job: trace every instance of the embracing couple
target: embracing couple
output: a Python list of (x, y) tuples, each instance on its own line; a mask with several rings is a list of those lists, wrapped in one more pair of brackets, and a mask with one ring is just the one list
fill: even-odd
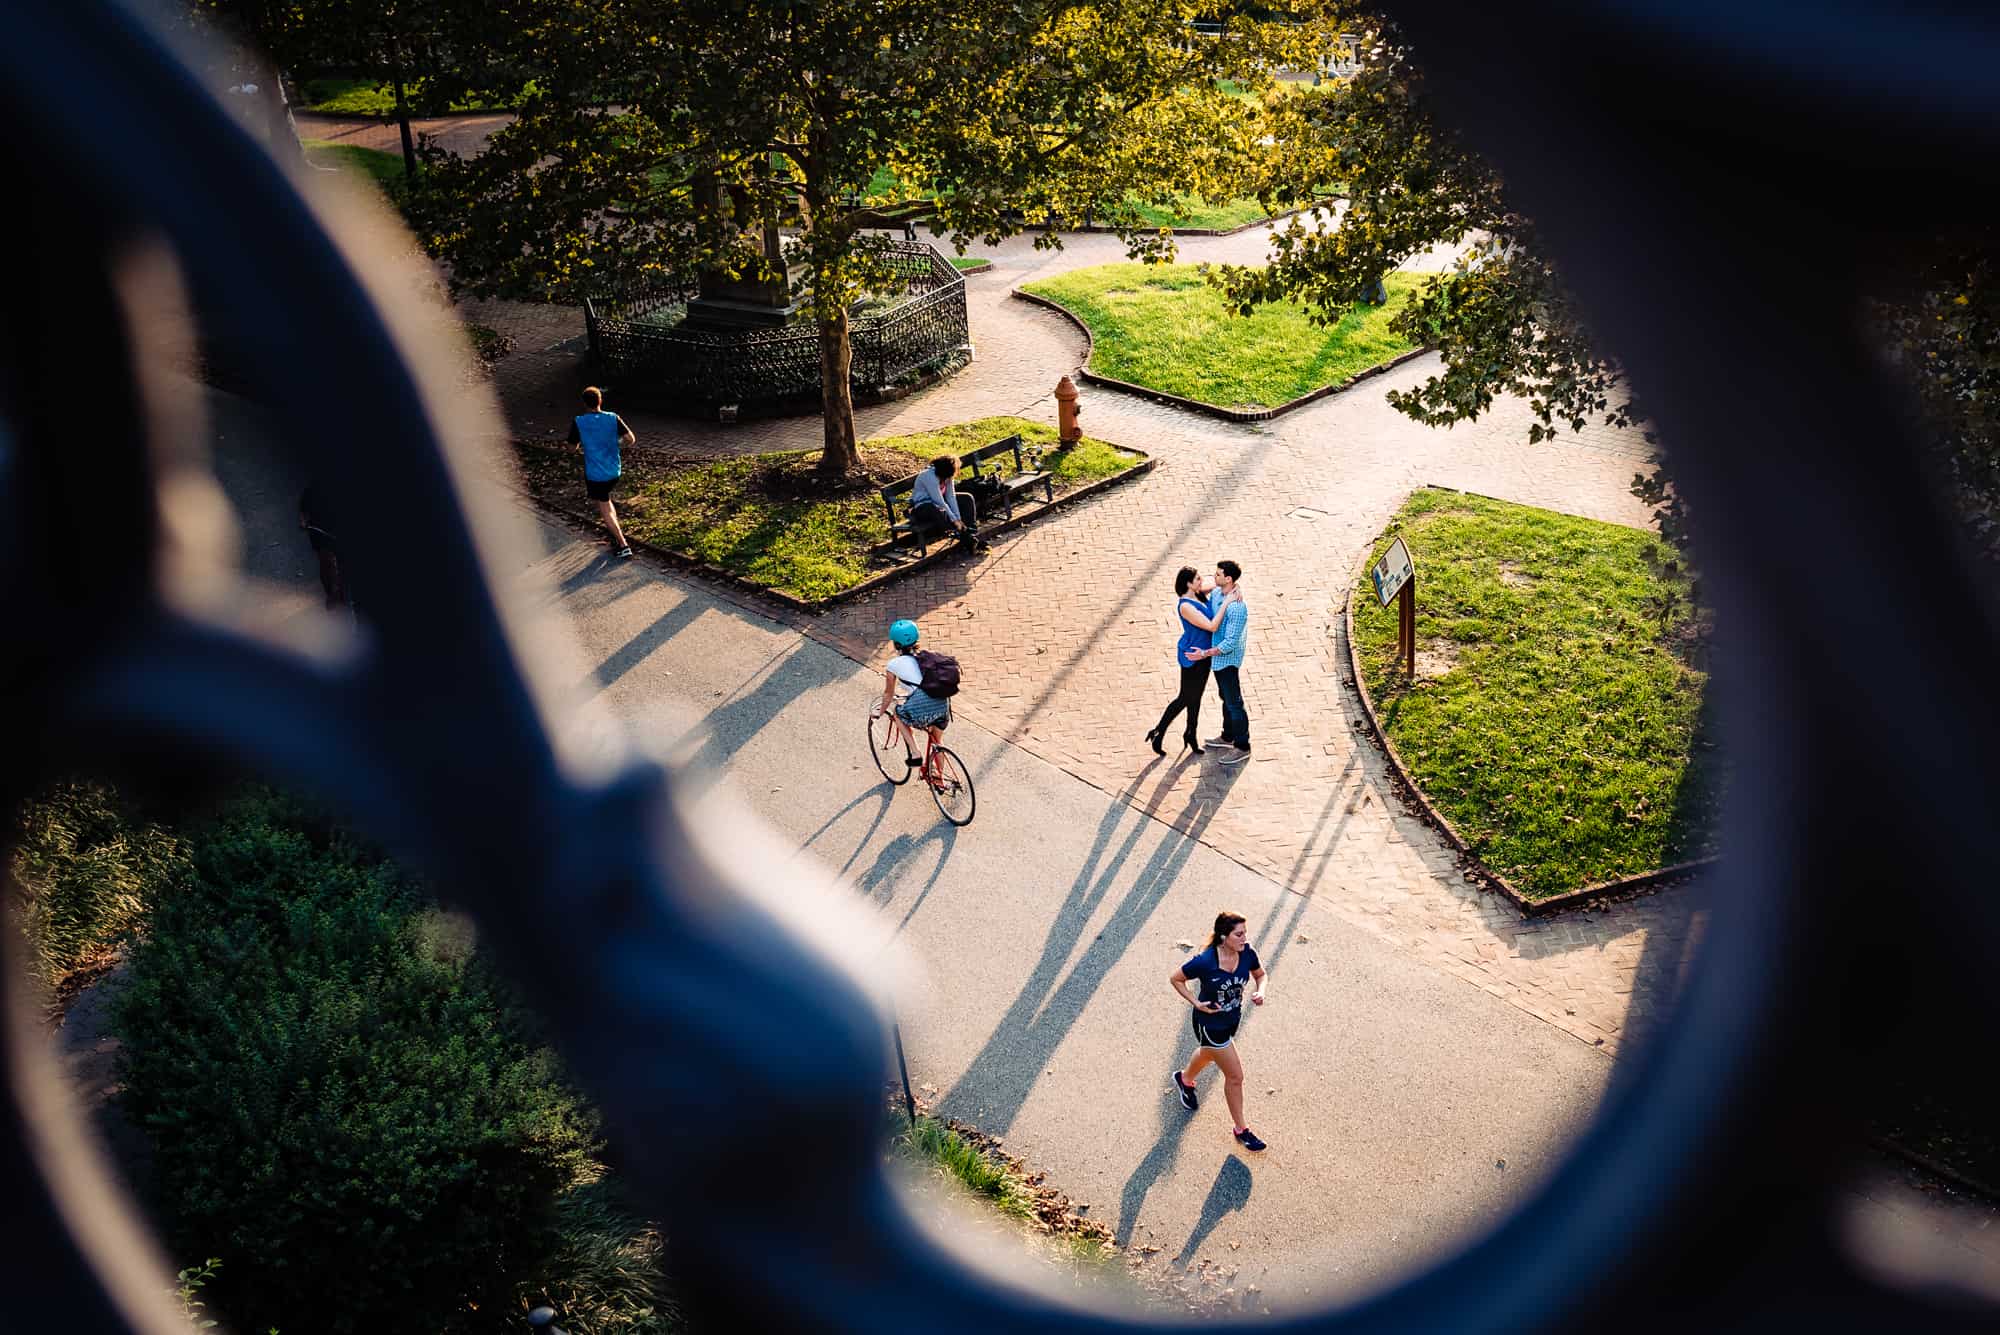
[(1212, 673), (1222, 702), (1223, 724), (1221, 735), (1209, 744), (1219, 748), (1218, 760), (1225, 765), (1245, 762), (1250, 754), (1249, 726), (1239, 676), (1246, 646), (1248, 609), (1240, 587), (1241, 567), (1232, 560), (1218, 561), (1212, 578), (1203, 577), (1192, 567), (1183, 567), (1176, 576), (1177, 622), (1181, 631), (1175, 654), (1181, 687), (1147, 737), (1156, 753), (1165, 755), (1161, 740), (1179, 712), (1187, 711), (1183, 747), (1197, 755), (1204, 753), (1197, 739), (1197, 723), (1203, 692)]

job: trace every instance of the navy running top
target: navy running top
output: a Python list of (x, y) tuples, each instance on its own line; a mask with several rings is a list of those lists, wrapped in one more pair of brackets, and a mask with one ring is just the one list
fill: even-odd
[(1181, 965), (1181, 973), (1189, 980), (1199, 983), (1197, 1000), (1220, 1006), (1221, 1014), (1202, 1013), (1205, 1021), (1231, 1026), (1239, 1019), (1245, 983), (1260, 965), (1255, 950), (1247, 946), (1241, 951), (1235, 969), (1226, 972), (1218, 965), (1218, 948), (1210, 947)]
[(1208, 649), (1212, 644), (1212, 632), (1196, 627), (1179, 614), (1179, 605), (1192, 604), (1195, 610), (1206, 616), (1211, 615), (1211, 610), (1203, 600), (1189, 596), (1181, 596), (1175, 617), (1181, 628), (1181, 635), (1175, 650), (1177, 666), (1184, 668), (1197, 666), (1186, 657), (1188, 650)]

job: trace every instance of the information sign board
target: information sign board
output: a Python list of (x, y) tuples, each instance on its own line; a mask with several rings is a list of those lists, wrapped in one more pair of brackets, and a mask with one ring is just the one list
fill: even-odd
[(1403, 539), (1399, 536), (1392, 543), (1389, 549), (1371, 569), (1378, 605), (1386, 607), (1414, 574), (1413, 563)]

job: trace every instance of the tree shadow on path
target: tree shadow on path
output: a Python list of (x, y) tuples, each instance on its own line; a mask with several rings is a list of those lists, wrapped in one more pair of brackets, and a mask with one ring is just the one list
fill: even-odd
[[(1133, 787), (1116, 796), (1106, 809), (1096, 839), (1062, 904), (1057, 908), (1040, 955), (1019, 992), (981, 1050), (940, 1105), (941, 1112), (962, 1117), (992, 1134), (1006, 1134), (1040, 1076), (1100, 986), (1148, 921), (1199, 845), (1198, 839), (1240, 771), (1229, 769), (1191, 796), (1187, 834), (1162, 825), (1129, 804)], [(1080, 936), (1148, 831), (1157, 831), (1158, 839), (1113, 913), (1065, 977), (1064, 970)], [(1114, 853), (1110, 847), (1121, 821), (1132, 822)]]
[[(737, 751), (798, 698), (819, 688), (847, 680), (852, 666), (835, 656), (814, 651), (809, 641), (794, 640), (714, 708), (669, 747), (683, 794), (694, 798), (713, 786)], [(739, 772), (731, 777), (745, 786), (759, 782), (756, 776)], [(772, 771), (789, 782), (795, 776), (789, 771)], [(861, 725), (857, 710), (855, 729), (857, 747)], [(681, 753), (690, 742), (696, 743), (692, 751)]]

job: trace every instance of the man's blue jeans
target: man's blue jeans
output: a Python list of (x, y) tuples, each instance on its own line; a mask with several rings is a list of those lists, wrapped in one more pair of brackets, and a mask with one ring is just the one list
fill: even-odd
[(1225, 740), (1247, 749), (1250, 745), (1248, 718), (1243, 700), (1237, 667), (1215, 668), (1213, 675), (1222, 703), (1223, 718), (1222, 735)]

